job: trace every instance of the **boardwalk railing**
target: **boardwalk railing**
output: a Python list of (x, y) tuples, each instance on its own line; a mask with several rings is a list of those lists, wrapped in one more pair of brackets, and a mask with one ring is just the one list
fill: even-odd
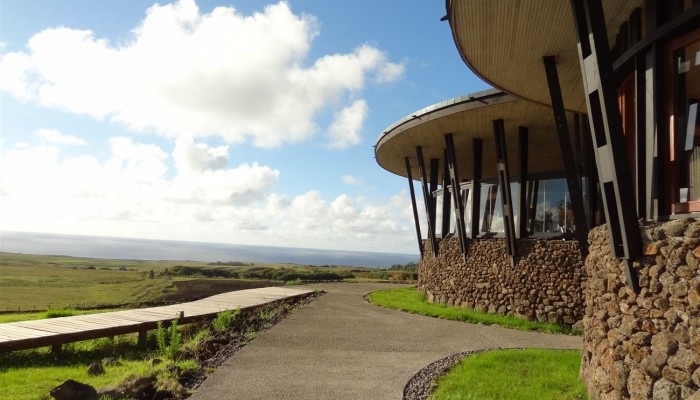
[(93, 314), (0, 324), (0, 352), (20, 350), (53, 345), (55, 351), (63, 344), (84, 340), (93, 339), (131, 333), (139, 333), (139, 342), (144, 343), (148, 331), (156, 328), (159, 323), (168, 323), (176, 319), (181, 324), (214, 317), (217, 313), (238, 308), (243, 310), (282, 300), (311, 294), (313, 290), (302, 287), (269, 287), (267, 288), (251, 289), (225, 293), (192, 302), (156, 307)]

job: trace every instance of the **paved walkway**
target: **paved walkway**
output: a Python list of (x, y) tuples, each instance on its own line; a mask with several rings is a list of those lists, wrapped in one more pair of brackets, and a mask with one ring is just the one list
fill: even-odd
[(503, 347), (569, 348), (581, 349), (581, 337), (532, 333), (491, 326), (475, 325), (426, 317), (381, 308), (364, 302), (363, 295), (377, 289), (397, 287), (389, 284), (338, 284), (315, 285), (328, 293), (290, 316), (242, 349), (209, 377), (190, 399), (195, 400), (250, 399), (401, 399), (404, 386), (413, 375), (429, 363), (458, 352)]

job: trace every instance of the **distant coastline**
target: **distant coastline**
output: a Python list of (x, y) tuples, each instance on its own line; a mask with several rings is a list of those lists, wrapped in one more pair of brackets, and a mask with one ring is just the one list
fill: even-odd
[(268, 262), (319, 265), (347, 265), (373, 267), (385, 267), (419, 261), (419, 255), (413, 254), (367, 252), (278, 247), (195, 242), (74, 235), (46, 233), (33, 233), (2, 231), (0, 235), (0, 251), (18, 253), (48, 255), (62, 255), (80, 257), (143, 260), (186, 260), (212, 262), (219, 261)]

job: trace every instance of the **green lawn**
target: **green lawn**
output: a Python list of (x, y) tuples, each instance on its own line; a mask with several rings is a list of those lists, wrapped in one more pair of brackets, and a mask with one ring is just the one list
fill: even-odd
[(507, 399), (530, 400), (584, 400), (588, 398), (583, 384), (579, 378), (580, 352), (555, 350), (528, 349), (526, 350), (502, 350), (476, 354), (465, 358), (445, 375), (438, 380), (436, 391), (431, 395), (431, 399), (440, 400), (496, 400)]
[(427, 302), (424, 295), (414, 288), (399, 288), (371, 292), (368, 299), (374, 304), (387, 308), (445, 319), (463, 321), (473, 323), (493, 324), (505, 327), (528, 331), (537, 331), (551, 333), (579, 334), (568, 326), (530, 321), (515, 317), (492, 314), (456, 307), (451, 307), (444, 304), (435, 304)]

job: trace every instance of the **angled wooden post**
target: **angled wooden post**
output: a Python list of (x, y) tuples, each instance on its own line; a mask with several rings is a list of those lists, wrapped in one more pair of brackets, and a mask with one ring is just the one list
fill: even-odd
[(430, 241), (432, 250), (435, 257), (438, 255), (438, 247), (435, 235), (435, 222), (431, 215), (431, 194), (428, 188), (427, 175), (425, 168), (425, 165), (422, 148), (421, 146), (417, 146), (416, 149), (420, 176), (423, 195), (426, 212), (428, 233), (428, 240)]
[(483, 141), (482, 139), (474, 138), (472, 142), (472, 185), (471, 190), (472, 194), (471, 227), (471, 237), (474, 238), (478, 237), (480, 230), (480, 203), (482, 171), (482, 159)]
[(405, 157), (405, 161), (410, 194), (413, 214), (415, 227), (417, 238), (417, 242), (420, 254), (423, 255), (422, 236), (420, 228), (420, 224), (417, 207), (414, 187), (413, 182), (412, 171), (410, 161), (408, 157)]
[(625, 272), (628, 284), (635, 291), (639, 290), (637, 271), (632, 266), (632, 261), (641, 259), (641, 237), (638, 223), (628, 159), (623, 141), (621, 116), (619, 112), (617, 98), (617, 83), (613, 71), (606, 26), (601, 0), (571, 0), (575, 30), (577, 35), (579, 58), (583, 79), (588, 112), (591, 128), (591, 134), (612, 251), (615, 256), (625, 260)]
[(443, 172), (442, 181), (442, 189), (443, 193), (442, 198), (442, 223), (441, 236), (444, 240), (450, 233), (451, 217), (451, 197), (448, 188), (450, 184), (450, 177), (448, 163), (449, 165), (447, 149), (445, 149), (444, 154)]
[(528, 236), (527, 228), (528, 216), (527, 198), (526, 200), (528, 177), (528, 140), (529, 132), (527, 127), (520, 126), (519, 129), (518, 145), (519, 165), (519, 180), (518, 203), (519, 210), (518, 215), (518, 221), (517, 236), (520, 238), (524, 238)]
[(446, 148), (450, 183), (452, 187), (452, 201), (454, 206), (456, 230), (459, 238), (460, 247), (463, 257), (466, 257), (467, 248), (466, 237), (466, 231), (464, 219), (464, 210), (461, 196), (459, 172), (457, 167), (456, 154), (453, 136), (451, 133), (445, 135)]
[(581, 181), (579, 172), (576, 163), (576, 159), (572, 147), (568, 123), (564, 106), (555, 58), (552, 55), (543, 57), (554, 117), (558, 141), (562, 158), (564, 165), (566, 181), (575, 221), (575, 234), (578, 241), (582, 258), (586, 257), (588, 253), (588, 235), (589, 229), (583, 204), (583, 194), (581, 188)]
[(514, 265), (514, 258), (517, 252), (513, 214), (512, 199), (509, 178), (509, 173), (505, 135), (504, 121), (501, 119), (493, 121), (496, 158), (499, 185), (501, 192), (501, 200), (506, 247), (507, 252), (511, 259), (511, 264)]

